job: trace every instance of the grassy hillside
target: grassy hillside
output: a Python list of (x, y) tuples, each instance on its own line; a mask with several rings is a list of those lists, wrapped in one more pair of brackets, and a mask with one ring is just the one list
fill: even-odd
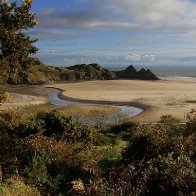
[(37, 60), (35, 64), (30, 66), (26, 69), (21, 71), (18, 73), (11, 75), (10, 74), (8, 78), (2, 77), (0, 79), (0, 83), (19, 84), (42, 84), (55, 82), (59, 81), (63, 81), (86, 80), (106, 80), (119, 79), (117, 78), (124, 79), (122, 78), (131, 79), (149, 79), (154, 80), (158, 78), (149, 70), (147, 70), (143, 69), (138, 72), (134, 73), (132, 69), (130, 69), (130, 66), (126, 69), (122, 71), (117, 72), (111, 71), (102, 67), (98, 64), (81, 64), (68, 67), (57, 67), (45, 65), (39, 61)]

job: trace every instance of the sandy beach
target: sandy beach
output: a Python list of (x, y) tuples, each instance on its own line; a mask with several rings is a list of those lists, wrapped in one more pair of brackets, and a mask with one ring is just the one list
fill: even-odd
[[(2, 104), (1, 109), (25, 106), (38, 105), (37, 109), (41, 108), (43, 104), (47, 104), (48, 102), (48, 89), (44, 87), (51, 87), (58, 88), (63, 90), (63, 94), (66, 98), (83, 100), (89, 102), (89, 101), (100, 102), (110, 102), (115, 105), (119, 103), (123, 104), (127, 104), (143, 108), (145, 111), (139, 115), (130, 119), (130, 120), (138, 122), (156, 122), (160, 119), (161, 115), (169, 114), (183, 122), (187, 120), (186, 116), (192, 109), (196, 109), (196, 78), (183, 78), (178, 77), (174, 78), (163, 78), (158, 81), (127, 80), (110, 80), (88, 81), (69, 83), (65, 83), (43, 86), (36, 87), (20, 86), (7, 88), (1, 85), (1, 90), (10, 90), (8, 91), (13, 97), (9, 103)], [(45, 105), (44, 108), (48, 108), (50, 105)], [(15, 94), (11, 93), (15, 92)]]
[(48, 87), (52, 87), (59, 88), (64, 90), (63, 95), (70, 98), (86, 100), (102, 101), (125, 102), (131, 104), (131, 103), (141, 105), (141, 107), (148, 106), (143, 113), (130, 119), (139, 122), (155, 122), (159, 120), (161, 115), (169, 114), (183, 122), (187, 120), (186, 116), (190, 111), (192, 109), (196, 108), (196, 79), (192, 78), (163, 78), (158, 81), (127, 80), (118, 80), (96, 81), (89, 81), (74, 83), (67, 83), (51, 85)]

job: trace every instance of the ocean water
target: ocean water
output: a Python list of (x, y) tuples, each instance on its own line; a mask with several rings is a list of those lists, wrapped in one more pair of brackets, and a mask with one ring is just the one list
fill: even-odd
[[(156, 66), (158, 67), (154, 66), (146, 66), (143, 68), (148, 69), (149, 69), (158, 76), (161, 77), (196, 77), (196, 67), (174, 67)], [(106, 67), (112, 70), (116, 71), (124, 69), (126, 67)], [(143, 67), (139, 67), (135, 66), (136, 70), (139, 70)]]
[(150, 67), (148, 68), (158, 76), (163, 77), (196, 77), (196, 67)]

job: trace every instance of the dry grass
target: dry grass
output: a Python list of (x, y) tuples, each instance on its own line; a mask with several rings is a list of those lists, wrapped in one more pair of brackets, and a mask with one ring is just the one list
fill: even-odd
[(186, 121), (186, 115), (191, 109), (196, 107), (195, 103), (188, 100), (196, 100), (196, 80), (192, 79), (178, 79), (166, 78), (159, 81), (152, 81), (130, 80), (121, 80), (99, 81), (92, 81), (77, 83), (70, 83), (51, 85), (52, 87), (56, 87), (64, 90), (64, 95), (70, 97), (78, 99), (102, 101), (134, 102), (151, 106), (151, 108), (146, 111), (142, 114), (136, 117), (132, 118), (132, 120), (143, 122), (149, 122), (158, 121), (162, 115), (170, 114), (182, 121)]
[(50, 111), (55, 110), (66, 116), (81, 117), (81, 116), (86, 117), (91, 117), (98, 116), (98, 115), (102, 116), (114, 113), (118, 113), (119, 111), (120, 110), (114, 107), (106, 106), (88, 105), (74, 105), (76, 104), (65, 106), (57, 107), (53, 105), (47, 104), (45, 104), (34, 106), (29, 108), (28, 111), (32, 113), (40, 112), (46, 112)]
[(56, 110), (60, 112), (64, 115), (69, 116), (82, 117), (80, 116), (86, 117), (90, 117), (106, 115), (114, 113), (118, 113), (120, 111), (116, 108), (108, 106), (104, 106), (88, 105), (67, 105), (69, 106), (61, 107), (57, 109)]

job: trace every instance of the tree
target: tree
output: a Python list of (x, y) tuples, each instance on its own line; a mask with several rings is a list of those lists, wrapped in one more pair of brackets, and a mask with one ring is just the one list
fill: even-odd
[(0, 74), (7, 77), (12, 74), (18, 74), (21, 70), (26, 68), (32, 63), (34, 59), (31, 55), (36, 53), (38, 49), (32, 44), (38, 39), (32, 39), (24, 33), (24, 30), (31, 28), (37, 24), (37, 20), (35, 18), (35, 14), (31, 13), (30, 11), (32, 3), (32, 0), (24, 0), (22, 4), (18, 6), (17, 0), (11, 3), (7, 0), (0, 0)]

